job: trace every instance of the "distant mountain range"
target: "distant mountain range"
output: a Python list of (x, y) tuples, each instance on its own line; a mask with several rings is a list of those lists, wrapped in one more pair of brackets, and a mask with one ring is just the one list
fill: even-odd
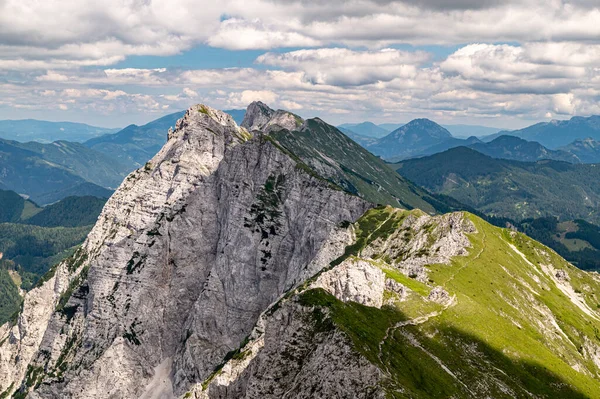
[(590, 138), (594, 140), (600, 140), (600, 116), (583, 117), (577, 116), (567, 120), (554, 120), (549, 122), (539, 123), (522, 129), (510, 131), (502, 131), (490, 136), (483, 138), (484, 141), (490, 141), (501, 135), (512, 135), (530, 141), (535, 141), (551, 149), (557, 149), (560, 147), (566, 146), (577, 140), (582, 140)]
[[(37, 143), (22, 143), (0, 140), (0, 189), (8, 189), (29, 196), (32, 200), (41, 205), (52, 203), (70, 195), (92, 195), (109, 197), (112, 191), (86, 180), (81, 174), (97, 176), (102, 173), (92, 169), (102, 164), (105, 171), (111, 170), (110, 160), (102, 159), (101, 154), (95, 157), (83, 150), (79, 144), (73, 143), (58, 146), (53, 144), (41, 145)], [(63, 164), (56, 162), (63, 150)], [(83, 152), (71, 152), (72, 148), (77, 148)], [(86, 162), (86, 155), (90, 156)]]
[[(403, 123), (392, 123), (376, 124), (366, 121), (368, 122), (356, 123), (347, 123), (337, 126), (340, 130), (351, 137), (351, 133), (362, 137), (377, 138), (381, 138), (406, 124)], [(490, 135), (498, 132), (503, 129), (484, 126), (461, 124), (452, 124), (448, 125), (440, 125), (446, 129), (454, 136), (460, 138), (467, 138), (473, 136), (480, 137)]]
[(186, 113), (182, 111), (176, 113), (170, 114), (141, 126), (135, 125), (130, 125), (116, 133), (102, 136), (86, 141), (84, 145), (96, 151), (107, 155), (115, 159), (119, 162), (127, 166), (130, 171), (142, 166), (157, 153), (167, 140), (167, 132), (169, 128), (174, 127), (178, 119), (179, 119)]
[(581, 162), (586, 163), (600, 163), (600, 141), (597, 141), (591, 138), (584, 139), (580, 139), (576, 140), (570, 144), (559, 148), (562, 150), (568, 152), (576, 156)]
[(26, 120), (0, 120), (0, 137), (5, 139), (23, 142), (36, 141), (43, 143), (48, 143), (60, 140), (82, 142), (101, 135), (115, 133), (121, 129), (96, 127), (81, 123), (65, 122), (54, 122), (28, 119)]
[(474, 136), (477, 137), (481, 137), (489, 135), (494, 134), (502, 130), (502, 129), (492, 127), (475, 125), (459, 124), (453, 125), (441, 125), (445, 128), (454, 136), (460, 138), (466, 138)]
[(600, 168), (592, 164), (572, 164), (565, 162), (546, 160), (535, 162), (519, 162), (510, 160), (493, 158), (466, 147), (458, 147), (431, 156), (408, 160), (395, 164), (395, 168), (402, 176), (435, 193), (447, 195), (488, 215), (512, 218), (516, 220), (549, 216), (557, 217), (561, 220), (583, 219), (595, 224), (600, 224)]
[(572, 163), (581, 163), (580, 159), (575, 155), (569, 152), (560, 150), (550, 150), (536, 142), (528, 141), (512, 136), (500, 136), (489, 143), (485, 143), (481, 141), (468, 145), (468, 147), (493, 158), (506, 159), (527, 162), (533, 162), (546, 159), (561, 161)]
[[(461, 146), (465, 146), (496, 158), (524, 161), (534, 161), (544, 159), (560, 160), (572, 163), (591, 163), (600, 162), (600, 143), (592, 137), (577, 138), (580, 136), (593, 133), (600, 128), (599, 117), (592, 116), (588, 118), (578, 117), (565, 121), (536, 124), (528, 128), (515, 131), (503, 131), (480, 138), (473, 136), (466, 138), (455, 137), (446, 127), (454, 127), (456, 133), (462, 129), (461, 133), (486, 131), (481, 126), (455, 125), (443, 126), (427, 119), (416, 119), (402, 126), (383, 137), (377, 138), (368, 135), (378, 126), (368, 122), (355, 125), (349, 124), (341, 125), (340, 130), (366, 149), (390, 162), (396, 162), (406, 159), (431, 155)], [(363, 128), (361, 135), (351, 128)], [(565, 142), (569, 143), (560, 147), (556, 145)], [(600, 130), (596, 135), (600, 136)]]

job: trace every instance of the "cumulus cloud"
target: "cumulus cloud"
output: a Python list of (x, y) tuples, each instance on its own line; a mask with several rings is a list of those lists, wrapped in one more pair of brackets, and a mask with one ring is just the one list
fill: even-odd
[(276, 26), (269, 26), (256, 19), (250, 21), (242, 19), (230, 19), (223, 21), (218, 31), (208, 39), (207, 43), (212, 46), (216, 47), (220, 47), (232, 50), (251, 49), (269, 49), (277, 47), (307, 47), (320, 45), (321, 41), (304, 35), (294, 31), (283, 30)]
[[(345, 113), (401, 120), (424, 115), (439, 118), (546, 118), (552, 115), (600, 113), (600, 9), (596, 0), (458, 0), (454, 1), (432, 0), (224, 0), (201, 5), (195, 0), (110, 0), (100, 3), (88, 0), (0, 1), (0, 106), (24, 110), (51, 109), (57, 112), (89, 112), (93, 115), (132, 114), (154, 115), (202, 101), (221, 108), (243, 107), (255, 99), (300, 112), (342, 118)], [(171, 56), (198, 45), (206, 45), (233, 50), (265, 50), (254, 65), (217, 69), (123, 68), (114, 65), (133, 55)], [(406, 45), (456, 45), (456, 50), (444, 58)]]
[(324, 48), (311, 50), (300, 50), (287, 53), (268, 53), (258, 57), (257, 62), (265, 65), (276, 66), (297, 71), (300, 70), (304, 72), (307, 79), (318, 84), (343, 85), (362, 85), (384, 81), (390, 81), (399, 77), (413, 77), (416, 73), (415, 66), (423, 63), (430, 58), (429, 54), (421, 51), (411, 52), (389, 49), (374, 51), (354, 51), (342, 48)]
[(229, 96), (229, 105), (236, 107), (246, 107), (250, 103), (254, 101), (261, 101), (265, 103), (275, 103), (279, 96), (275, 93), (271, 91), (267, 90), (245, 90), (240, 93), (231, 93)]

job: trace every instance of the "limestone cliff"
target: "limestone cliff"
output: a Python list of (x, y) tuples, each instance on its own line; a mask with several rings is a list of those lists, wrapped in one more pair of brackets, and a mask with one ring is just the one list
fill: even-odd
[(323, 267), (330, 258), (342, 252), (346, 242), (340, 236), (340, 222), (356, 220), (370, 205), (313, 175), (261, 133), (252, 134), (236, 125), (229, 115), (201, 105), (190, 109), (169, 135), (168, 143), (145, 167), (131, 174), (107, 203), (96, 225), (75, 257), (60, 264), (41, 286), (26, 296), (23, 312), (14, 326), (2, 326), (5, 339), (0, 348), (0, 390), (30, 392), (30, 397), (119, 398), (146, 397), (146, 388), (167, 398), (184, 392), (190, 384), (205, 380), (229, 351), (236, 349), (252, 329), (261, 313), (281, 295)]

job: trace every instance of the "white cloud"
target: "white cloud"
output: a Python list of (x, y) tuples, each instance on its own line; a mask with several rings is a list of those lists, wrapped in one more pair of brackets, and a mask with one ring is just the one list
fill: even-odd
[(195, 98), (198, 97), (198, 93), (195, 91), (189, 88), (185, 87), (183, 90), (183, 94), (187, 97), (191, 98)]
[(553, 111), (557, 114), (567, 115), (571, 115), (575, 113), (576, 107), (574, 95), (570, 93), (566, 94), (562, 93), (561, 94), (557, 94), (552, 97)]
[(38, 81), (45, 81), (62, 82), (67, 81), (69, 78), (65, 75), (52, 71), (47, 71), (46, 74), (36, 77), (37, 82)]
[(268, 26), (264, 24), (258, 19), (251, 20), (229, 19), (222, 22), (218, 31), (208, 39), (207, 43), (212, 46), (224, 48), (232, 50), (251, 49), (269, 49), (277, 47), (309, 47), (321, 45), (321, 41), (306, 36), (300, 33), (292, 31), (282, 31), (276, 26)]
[(275, 103), (279, 96), (275, 93), (271, 91), (267, 90), (245, 90), (240, 93), (230, 93), (229, 98), (229, 105), (236, 107), (246, 107), (250, 103), (254, 101), (261, 101), (265, 103)]
[[(68, 108), (65, 112), (87, 112), (91, 115), (148, 115), (187, 107), (192, 102), (204, 101), (221, 108), (242, 107), (257, 99), (302, 113), (336, 116), (343, 113), (404, 120), (416, 115), (441, 118), (547, 118), (547, 114), (560, 115), (600, 113), (600, 7), (592, 0), (452, 0), (349, 0), (329, 1), (297, 0), (224, 0), (200, 5), (194, 0), (109, 0), (99, 3), (88, 0), (34, 1), (0, 0), (0, 107), (27, 110)], [(256, 59), (257, 66), (191, 70), (168, 68), (119, 68), (113, 65), (133, 55), (170, 56), (202, 44), (235, 50), (264, 48), (267, 52)], [(459, 45), (458, 49), (445, 58), (410, 49), (409, 43), (436, 45)], [(303, 50), (284, 51), (290, 47)]]
[(307, 79), (318, 84), (345, 85), (362, 85), (384, 81), (390, 81), (399, 77), (413, 77), (416, 73), (415, 66), (423, 63), (431, 58), (429, 54), (421, 51), (411, 52), (389, 49), (384, 49), (376, 51), (357, 51), (341, 48), (323, 48), (311, 50), (300, 50), (287, 53), (268, 53), (258, 57), (257, 62), (262, 64), (290, 69), (303, 71)]
[(290, 111), (302, 109), (303, 107), (302, 105), (296, 102), (288, 100), (284, 100), (280, 101), (280, 103), (283, 108)]

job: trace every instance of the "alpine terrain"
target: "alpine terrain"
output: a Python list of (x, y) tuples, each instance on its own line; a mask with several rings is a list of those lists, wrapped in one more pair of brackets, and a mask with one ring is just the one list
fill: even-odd
[(252, 103), (239, 127), (230, 115), (203, 105), (192, 106), (169, 132), (167, 144), (144, 166), (129, 175), (108, 201), (84, 243), (72, 256), (52, 268), (24, 298), (22, 310), (0, 328), (0, 397), (8, 398), (337, 398), (579, 398), (600, 397), (600, 276), (575, 268), (550, 249), (520, 233), (495, 227), (467, 212), (440, 213), (445, 209), (433, 196), (396, 175), (379, 160), (320, 119), (304, 120), (290, 112), (273, 110), (261, 103)]

